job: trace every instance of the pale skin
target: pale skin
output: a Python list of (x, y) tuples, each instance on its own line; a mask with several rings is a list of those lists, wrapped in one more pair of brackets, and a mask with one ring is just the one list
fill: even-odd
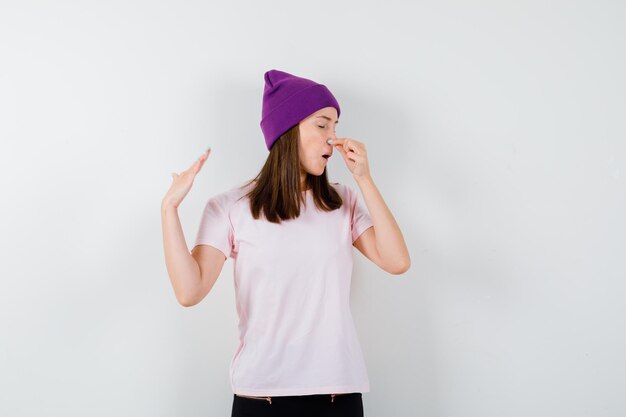
[[(300, 122), (300, 144), (301, 180), (303, 186), (306, 173), (319, 176), (324, 172), (327, 162), (321, 155), (332, 154), (335, 149), (340, 153), (348, 169), (352, 174), (360, 189), (374, 225), (361, 234), (353, 244), (362, 254), (388, 273), (398, 275), (406, 272), (410, 266), (409, 252), (399, 227), (377, 188), (370, 174), (366, 146), (361, 142), (347, 137), (337, 138), (335, 134), (335, 127), (338, 123), (336, 108), (326, 106)], [(226, 259), (222, 252), (208, 245), (198, 245), (189, 253), (177, 212), (178, 207), (189, 191), (196, 176), (211, 153), (210, 148), (186, 170), (180, 174), (172, 173), (173, 183), (162, 202), (162, 215), (164, 246), (168, 272), (177, 297), (183, 306), (192, 306), (201, 301), (211, 289), (218, 277)], [(332, 398), (340, 394), (331, 394)]]
[[(359, 186), (362, 195), (373, 223), (353, 244), (362, 254), (388, 273), (396, 275), (405, 273), (410, 268), (410, 255), (399, 227), (376, 186), (370, 174), (366, 146), (361, 142), (347, 137), (337, 138), (335, 134), (335, 127), (338, 122), (336, 108), (326, 106), (300, 122), (300, 146), (301, 178), (303, 182), (307, 172), (313, 175), (322, 175), (328, 161), (321, 156), (325, 154), (332, 154), (335, 149), (341, 154), (346, 166)], [(201, 301), (210, 291), (218, 277), (226, 259), (223, 253), (209, 245), (198, 245), (189, 253), (178, 215), (178, 208), (190, 189), (196, 176), (211, 153), (210, 149), (204, 153), (186, 170), (179, 174), (172, 173), (173, 183), (163, 199), (161, 208), (166, 266), (177, 298), (183, 306), (192, 306)], [(330, 137), (331, 143), (327, 142)]]
[[(367, 155), (367, 149), (363, 143), (354, 139), (345, 137), (337, 138), (335, 132), (337, 122), (337, 110), (333, 107), (327, 107), (319, 110), (300, 122), (300, 145), (301, 173), (302, 185), (307, 171), (313, 175), (321, 175), (327, 162), (321, 155), (331, 153), (334, 148), (340, 153), (348, 169), (357, 183), (360, 189), (369, 213), (374, 225), (361, 234), (353, 244), (361, 253), (385, 271), (395, 275), (402, 274), (410, 268), (410, 256), (401, 231), (396, 221), (375, 184), (370, 173)], [(331, 139), (330, 145), (326, 139)]]

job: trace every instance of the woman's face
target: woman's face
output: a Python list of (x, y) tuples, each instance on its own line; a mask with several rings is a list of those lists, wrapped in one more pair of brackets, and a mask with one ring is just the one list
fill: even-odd
[(299, 152), (301, 171), (301, 181), (303, 182), (307, 172), (316, 176), (322, 175), (328, 161), (323, 155), (331, 156), (333, 152), (333, 146), (325, 141), (330, 138), (336, 139), (335, 130), (338, 122), (337, 111), (334, 107), (326, 107), (319, 110), (306, 118), (299, 123), (299, 133), (300, 135)]

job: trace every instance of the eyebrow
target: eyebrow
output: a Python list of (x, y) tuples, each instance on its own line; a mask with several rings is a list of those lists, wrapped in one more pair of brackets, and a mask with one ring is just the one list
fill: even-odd
[[(326, 119), (330, 121), (331, 120), (332, 120), (331, 118), (323, 115), (319, 116), (316, 117), (319, 118), (321, 117)], [(335, 123), (336, 124), (338, 124), (339, 123), (338, 119)]]

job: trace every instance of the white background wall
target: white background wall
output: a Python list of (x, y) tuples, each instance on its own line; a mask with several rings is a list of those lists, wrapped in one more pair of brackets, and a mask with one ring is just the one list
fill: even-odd
[[(206, 198), (255, 176), (268, 154), (259, 125), (264, 71), (276, 68), (326, 84), (343, 106), (337, 134), (365, 142), (374, 179), (402, 229), (411, 252), (412, 267), (404, 276), (389, 276), (355, 250), (352, 308), (369, 371), (372, 391), (363, 395), (366, 416), (492, 417), (535, 416), (615, 416), (623, 414), (625, 373), (626, 186), (624, 2), (614, 1), (267, 2), (125, 1), (89, 2), (1, 1), (0, 6), (0, 185), (3, 195), (0, 210), (0, 416), (227, 416), (233, 403), (227, 370), (237, 342), (231, 259), (211, 293), (198, 305), (187, 309), (177, 303), (165, 269), (159, 205), (171, 182), (171, 172), (185, 170), (210, 144), (214, 150), (179, 211), (188, 244), (192, 245)], [(339, 156), (329, 163), (330, 179), (357, 186)]]

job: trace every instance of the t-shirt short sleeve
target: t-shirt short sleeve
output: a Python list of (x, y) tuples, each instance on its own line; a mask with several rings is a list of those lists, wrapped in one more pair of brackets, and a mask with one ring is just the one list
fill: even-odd
[(234, 239), (232, 230), (230, 220), (225, 210), (223, 200), (217, 196), (213, 196), (207, 202), (203, 211), (199, 227), (197, 233), (194, 245), (204, 244), (212, 246), (220, 250), (227, 258), (231, 256)]
[(351, 187), (346, 185), (348, 191), (350, 208), (351, 218), (351, 222), (352, 244), (366, 230), (374, 225), (365, 205), (361, 200), (358, 193)]

